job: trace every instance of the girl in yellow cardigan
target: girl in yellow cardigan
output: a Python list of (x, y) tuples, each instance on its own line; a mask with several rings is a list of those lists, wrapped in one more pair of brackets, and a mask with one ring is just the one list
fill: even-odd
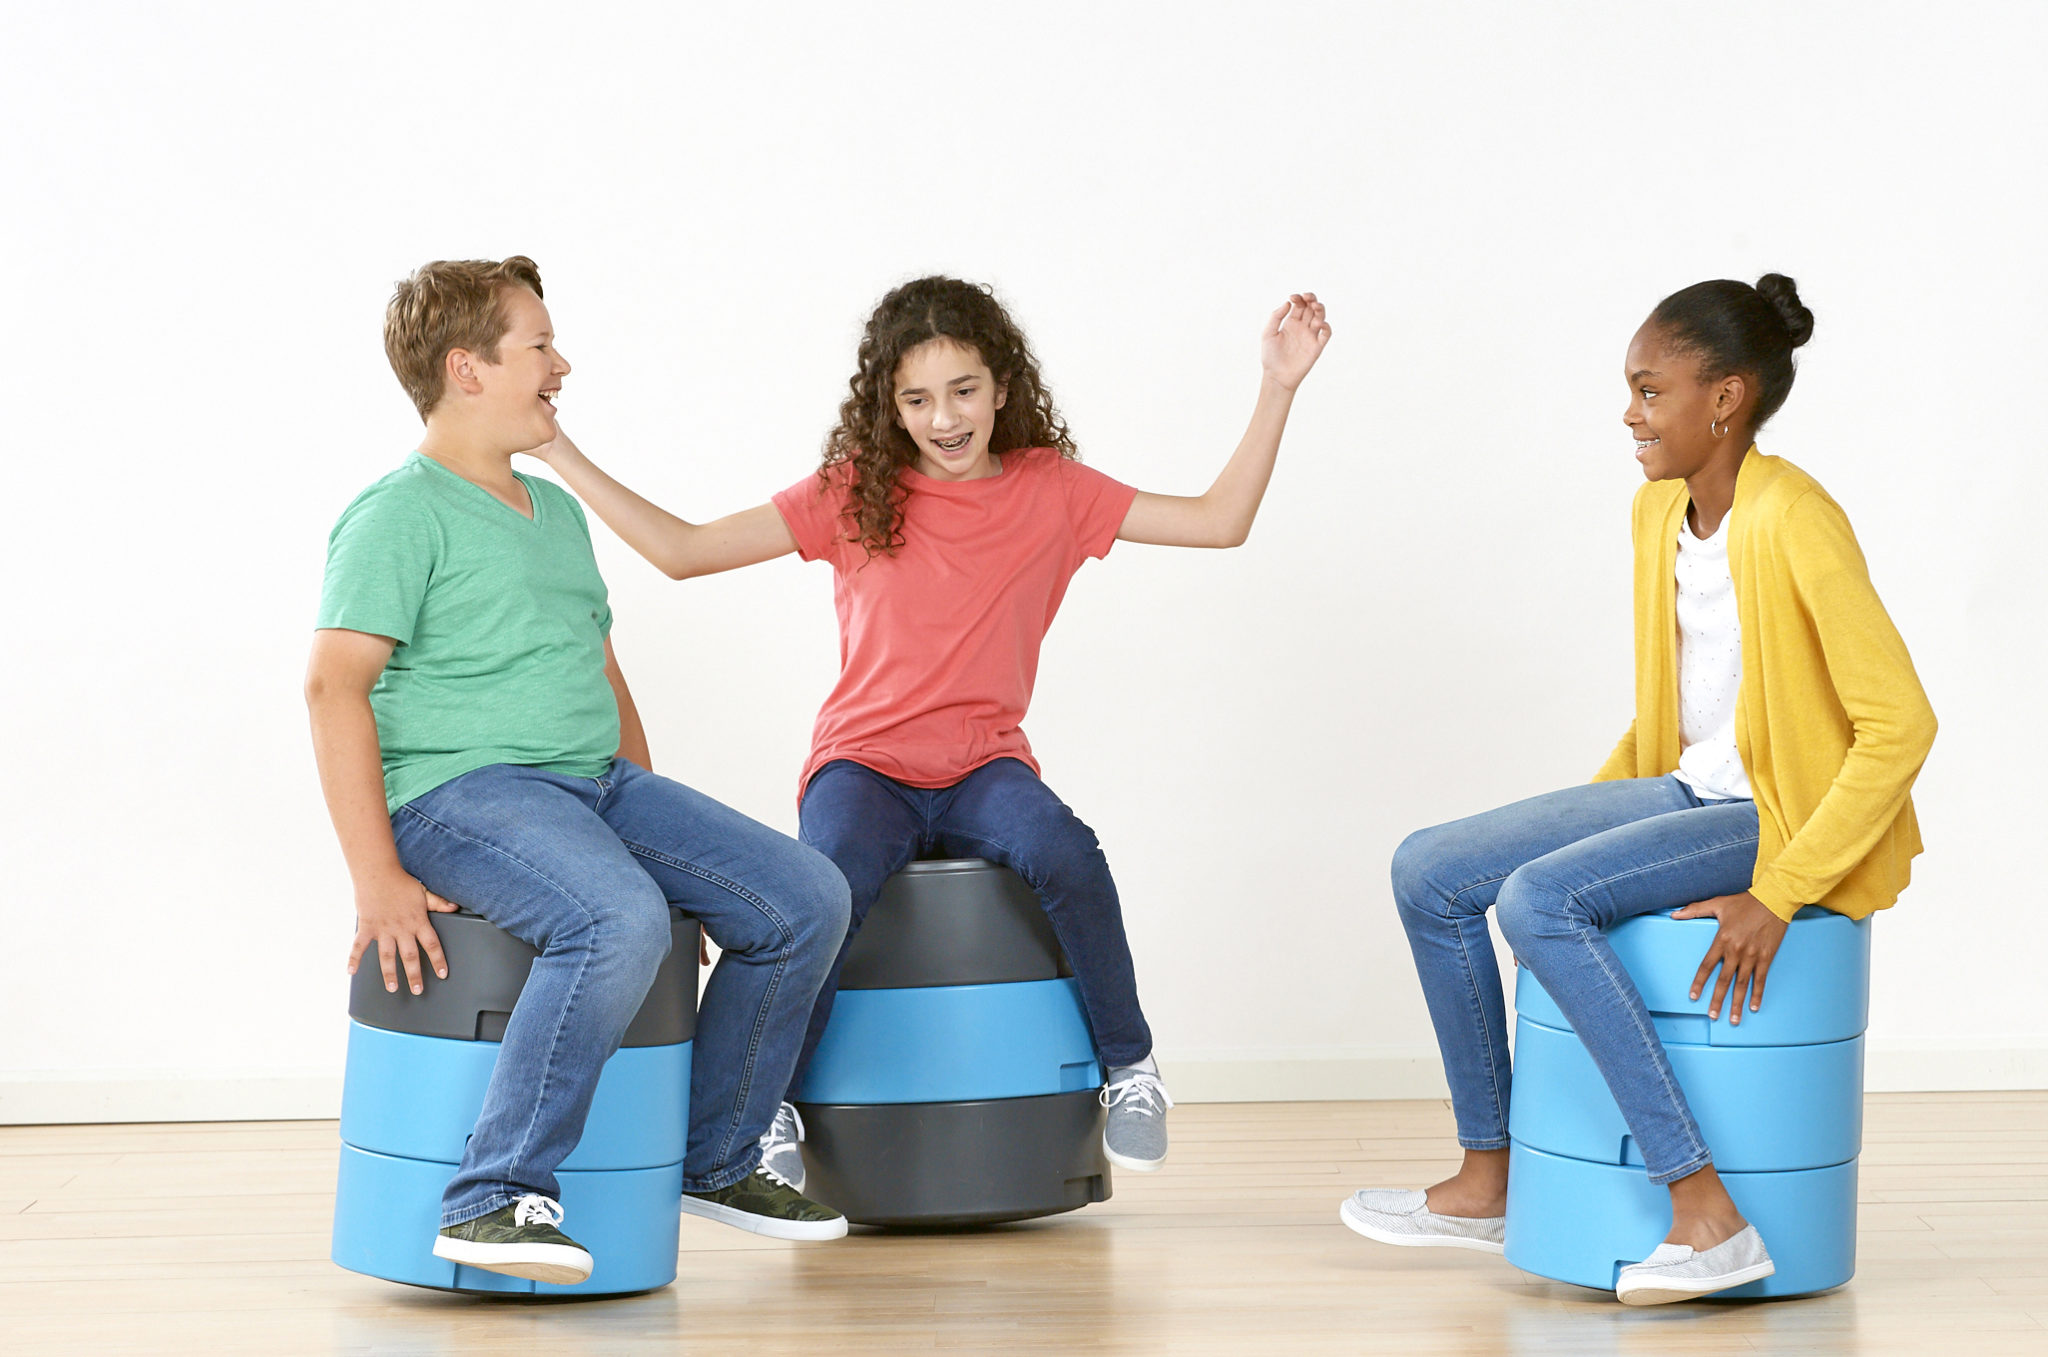
[(1503, 994), (1484, 915), (1493, 906), (1506, 938), (1578, 1032), (1626, 1117), (1653, 1181), (1670, 1188), (1674, 1222), (1664, 1245), (1619, 1275), (1621, 1301), (1645, 1305), (1709, 1294), (1771, 1275), (1769, 1252), (1724, 1189), (1639, 996), (1602, 931), (1622, 919), (1659, 910), (1720, 921), (1692, 993), (1712, 982), (1711, 1017), (1759, 1010), (1771, 961), (1796, 910), (1814, 903), (1858, 919), (1896, 901), (1921, 845), (1909, 791), (1935, 736), (1935, 720), (1902, 641), (1877, 596), (1845, 513), (1808, 474), (1754, 446), (1754, 434), (1783, 404), (1814, 320), (1788, 277), (1771, 273), (1754, 286), (1727, 280), (1703, 282), (1665, 298), (1635, 335), (1627, 351), (1628, 423), (1648, 482), (1634, 500), (1636, 720), (1592, 782), (1413, 834), (1396, 851), (1392, 881), (1445, 1062), (1464, 1159), (1458, 1174), (1425, 1190), (1363, 1190), (1342, 1204), (1343, 1224), (1381, 1242), (1502, 1251), (1508, 1174), (1510, 1068)]

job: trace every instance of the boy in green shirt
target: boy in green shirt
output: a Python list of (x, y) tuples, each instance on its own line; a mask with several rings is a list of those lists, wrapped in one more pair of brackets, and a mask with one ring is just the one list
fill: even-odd
[(354, 884), (358, 921), (349, 970), (374, 946), (387, 989), (423, 990), (423, 965), (448, 974), (429, 912), (468, 908), (540, 951), (507, 1027), (480, 1118), (445, 1198), (436, 1255), (515, 1276), (571, 1285), (590, 1276), (592, 1257), (562, 1231), (555, 1168), (578, 1143), (599, 1074), (643, 1000), (669, 944), (669, 905), (696, 917), (724, 952), (705, 990), (695, 1041), (683, 1210), (778, 1238), (839, 1238), (846, 1222), (758, 1165), (760, 1137), (777, 1111), (814, 997), (847, 926), (848, 887), (823, 855), (651, 771), (644, 732), (610, 641), (611, 614), (580, 506), (557, 485), (513, 472), (511, 457), (556, 437), (554, 403), (569, 366), (556, 349), (536, 265), (518, 255), (500, 262), (438, 261), (401, 283), (386, 312), (386, 353), (427, 426), (417, 451), (350, 504), (333, 531), (306, 690), (322, 786)]

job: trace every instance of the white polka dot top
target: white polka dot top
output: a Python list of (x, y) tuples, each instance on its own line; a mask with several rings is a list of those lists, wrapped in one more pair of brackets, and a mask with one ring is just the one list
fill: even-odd
[(1681, 757), (1676, 776), (1706, 799), (1751, 799), (1753, 793), (1737, 749), (1735, 723), (1742, 668), (1740, 624), (1727, 554), (1731, 509), (1708, 539), (1695, 538), (1686, 515), (1681, 517), (1677, 536), (1676, 583)]

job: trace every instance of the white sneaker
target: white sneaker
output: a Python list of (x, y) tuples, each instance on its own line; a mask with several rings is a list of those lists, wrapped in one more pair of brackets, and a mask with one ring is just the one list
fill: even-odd
[(761, 1164), (800, 1193), (805, 1189), (806, 1169), (799, 1146), (805, 1138), (805, 1129), (799, 1113), (791, 1103), (782, 1102), (769, 1129), (760, 1138)]
[(1360, 1235), (1379, 1242), (1402, 1246), (1451, 1247), (1497, 1254), (1503, 1253), (1505, 1217), (1473, 1218), (1440, 1215), (1428, 1210), (1426, 1191), (1411, 1189), (1367, 1189), (1356, 1192), (1340, 1206), (1340, 1222)]
[(1617, 1280), (1616, 1295), (1623, 1304), (1643, 1306), (1688, 1300), (1773, 1276), (1776, 1268), (1753, 1224), (1720, 1244), (1700, 1252), (1682, 1244), (1661, 1243), (1645, 1260), (1622, 1268)]

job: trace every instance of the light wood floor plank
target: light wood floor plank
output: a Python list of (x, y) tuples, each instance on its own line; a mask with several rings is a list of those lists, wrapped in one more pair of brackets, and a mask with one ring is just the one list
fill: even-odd
[(1625, 1309), (1604, 1294), (1533, 1278), (1482, 1254), (1374, 1247), (1335, 1224), (1336, 1205), (1353, 1187), (1426, 1183), (1456, 1163), (1448, 1106), (1437, 1102), (1191, 1105), (1174, 1112), (1175, 1156), (1159, 1176), (1119, 1175), (1112, 1201), (1065, 1217), (958, 1235), (857, 1234), (832, 1245), (789, 1245), (686, 1219), (678, 1283), (651, 1296), (543, 1305), (443, 1295), (356, 1277), (326, 1261), (337, 1131), (330, 1123), (0, 1128), (0, 1349), (28, 1354), (168, 1353), (462, 1357), (529, 1349), (568, 1356), (739, 1351), (751, 1357), (848, 1352), (1307, 1354), (1397, 1351), (1422, 1357), (1474, 1354), (2033, 1353), (2048, 1350), (2048, 1094), (1883, 1095), (1867, 1104), (1857, 1279), (1835, 1293), (1786, 1303)]

